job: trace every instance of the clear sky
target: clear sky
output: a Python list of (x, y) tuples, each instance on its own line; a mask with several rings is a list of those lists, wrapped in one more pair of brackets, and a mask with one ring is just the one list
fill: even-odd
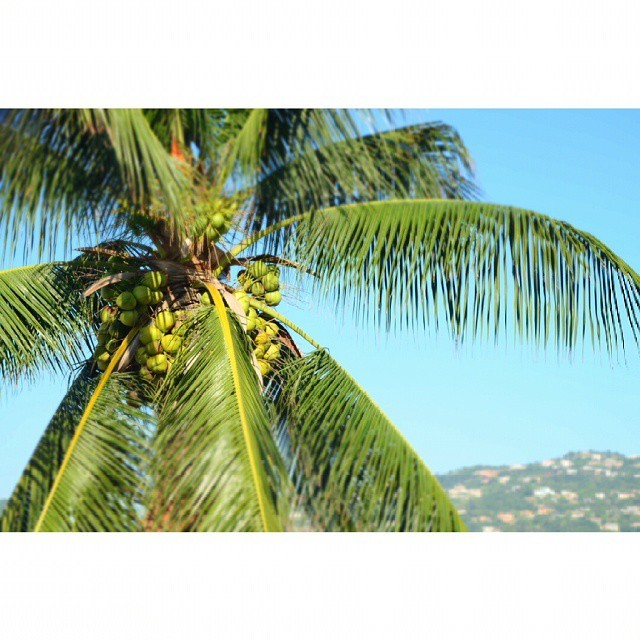
[[(311, 299), (307, 301), (315, 313), (311, 319), (303, 317), (303, 302), (282, 306), (283, 312), (301, 324), (345, 366), (388, 413), (435, 473), (469, 465), (528, 462), (583, 449), (615, 450), (625, 454), (640, 453), (640, 354), (629, 350), (626, 364), (614, 365), (589, 353), (572, 363), (557, 358), (554, 352), (534, 353), (530, 349), (477, 344), (458, 353), (444, 332), (437, 337), (380, 336), (336, 320), (331, 309), (319, 309)], [(487, 201), (520, 206), (563, 219), (597, 236), (636, 269), (640, 271), (640, 210), (637, 193), (640, 182), (640, 111), (472, 110), (431, 110), (410, 116), (411, 120), (442, 120), (456, 127), (474, 156), (478, 179)], [(66, 379), (49, 379), (0, 398), (0, 497), (8, 497), (66, 386)]]

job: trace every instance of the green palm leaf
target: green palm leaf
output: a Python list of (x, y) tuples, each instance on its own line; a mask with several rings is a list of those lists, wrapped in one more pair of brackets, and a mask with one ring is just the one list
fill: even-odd
[(227, 531), (274, 531), (282, 528), (277, 496), (282, 492), (282, 463), (269, 431), (269, 422), (256, 375), (249, 357), (250, 352), (245, 335), (214, 289), (212, 295), (217, 301), (215, 308), (199, 316), (180, 355), (172, 367), (158, 397), (158, 432), (154, 451), (155, 461), (152, 471), (153, 485), (150, 495), (148, 528), (171, 530)]
[(350, 303), (358, 320), (372, 321), (375, 326), (421, 328), (438, 323), (438, 317), (443, 314), (455, 338), (497, 336), (511, 324), (519, 338), (545, 345), (552, 341), (558, 349), (572, 350), (578, 342), (590, 339), (595, 345), (605, 345), (610, 354), (625, 346), (625, 335), (639, 339), (640, 276), (596, 238), (565, 223), (533, 212), (508, 206), (463, 201), (401, 200), (349, 205), (320, 211), (300, 221), (283, 255), (303, 263), (317, 273), (316, 290), (325, 296), (330, 292), (339, 303)]
[(233, 133), (230, 137), (226, 146), (221, 170), (222, 182), (231, 176), (234, 188), (252, 188), (266, 176), (278, 170), (296, 158), (316, 148), (326, 146), (338, 141), (359, 136), (359, 131), (352, 114), (346, 110), (291, 109), (254, 109), (252, 110), (239, 110), (229, 113), (228, 126)]
[(77, 236), (87, 237), (109, 219), (122, 188), (118, 167), (108, 148), (95, 136), (91, 135), (79, 121), (77, 111), (29, 110), (0, 110), (0, 227), (3, 231), (4, 249), (11, 255), (21, 248), (26, 254), (35, 249), (38, 256), (52, 255), (58, 242), (62, 242), (66, 250), (71, 239)]
[(62, 371), (82, 360), (84, 351), (88, 344), (93, 302), (83, 298), (78, 290), (76, 270), (74, 263), (54, 263), (9, 269), (0, 272), (0, 379), (15, 383), (24, 377), (33, 378), (43, 370)]
[(182, 196), (186, 185), (184, 172), (179, 169), (168, 151), (156, 136), (142, 110), (19, 109), (15, 110), (0, 110), (0, 227), (4, 233), (4, 247), (12, 255), (19, 247), (28, 253), (35, 248), (39, 256), (52, 255), (58, 242), (62, 242), (66, 250), (72, 238), (82, 237), (84, 242), (94, 233), (127, 222), (119, 212), (119, 203), (123, 198), (142, 204), (148, 204), (152, 196), (158, 196), (173, 212), (172, 220), (180, 219)]
[(143, 110), (139, 109), (95, 109), (81, 111), (87, 126), (107, 137), (110, 146), (117, 159), (123, 178), (135, 200), (139, 202), (158, 192), (175, 217), (181, 213), (181, 194), (186, 185), (185, 176), (179, 169), (168, 150), (156, 136)]
[(76, 428), (78, 421), (91, 394), (92, 379), (90, 366), (86, 366), (75, 379), (61, 403), (54, 414), (27, 465), (3, 513), (1, 531), (33, 531)]
[(355, 381), (325, 351), (318, 351), (289, 365), (282, 373), (283, 381), (275, 399), (281, 415), (280, 430), (284, 434), (293, 477), (300, 499), (300, 504), (314, 526), (323, 530), (347, 531), (460, 531), (465, 529), (455, 509), (438, 483), (415, 452), (388, 418)]
[(3, 514), (2, 531), (136, 531), (139, 527), (139, 516), (150, 429), (148, 413), (132, 405), (132, 393), (139, 397), (147, 393), (135, 374), (117, 374), (105, 380), (91, 376), (91, 367), (87, 366), (76, 379), (51, 420), (21, 478)]
[(310, 144), (296, 157), (269, 173), (256, 184), (253, 206), (260, 214), (257, 219), (260, 223), (273, 224), (287, 217), (315, 209), (342, 204), (392, 198), (475, 198), (479, 193), (470, 178), (472, 172), (470, 156), (456, 130), (442, 123), (434, 122), (339, 140), (319, 147)]

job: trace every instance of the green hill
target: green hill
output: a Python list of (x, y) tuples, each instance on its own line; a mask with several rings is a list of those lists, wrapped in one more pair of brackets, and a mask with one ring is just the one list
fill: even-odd
[(7, 501), (5, 500), (0, 500), (0, 515), (2, 514), (4, 507)]
[(629, 456), (608, 452), (581, 452), (568, 454), (561, 458), (525, 465), (515, 465), (496, 467), (478, 466), (457, 470), (438, 477), (471, 531), (640, 531), (640, 455)]

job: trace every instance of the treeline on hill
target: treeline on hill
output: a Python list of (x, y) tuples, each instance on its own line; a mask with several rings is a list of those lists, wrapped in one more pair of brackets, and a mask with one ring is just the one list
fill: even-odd
[(640, 456), (628, 456), (607, 452), (581, 452), (568, 454), (561, 458), (531, 464), (494, 467), (475, 466), (454, 471), (438, 477), (471, 531), (640, 531)]

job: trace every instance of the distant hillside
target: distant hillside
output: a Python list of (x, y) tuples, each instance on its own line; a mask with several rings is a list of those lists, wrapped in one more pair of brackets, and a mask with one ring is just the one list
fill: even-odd
[(5, 504), (6, 504), (7, 500), (0, 500), (0, 515), (2, 514)]
[(494, 467), (478, 466), (457, 470), (438, 477), (471, 531), (640, 531), (640, 455), (626, 456), (608, 452), (581, 452), (568, 454), (562, 458), (525, 465)]

